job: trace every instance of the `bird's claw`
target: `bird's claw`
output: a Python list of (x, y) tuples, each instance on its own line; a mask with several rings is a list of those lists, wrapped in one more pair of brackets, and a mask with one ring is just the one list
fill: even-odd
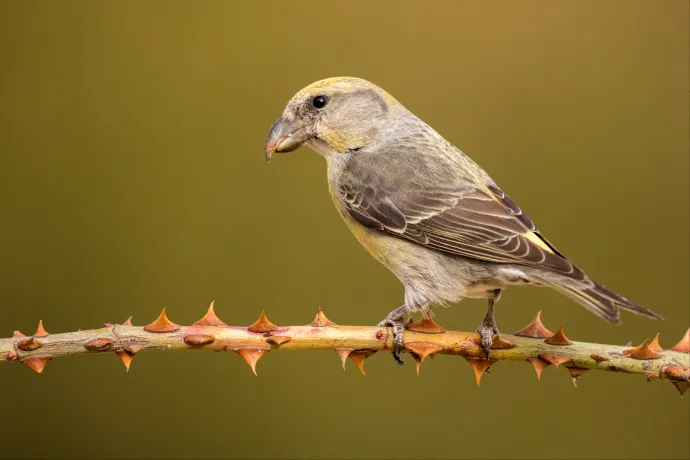
[(480, 326), (476, 331), (480, 337), (481, 347), (485, 354), (487, 359), (490, 357), (490, 353), (491, 347), (493, 340), (493, 336), (499, 334), (499, 332), (494, 321), (493, 324), (485, 319)]
[(402, 317), (393, 320), (390, 316), (378, 324), (379, 327), (392, 327), (394, 336), (392, 355), (397, 364), (403, 366), (404, 362), (400, 356), (404, 345), (404, 335), (405, 323)]

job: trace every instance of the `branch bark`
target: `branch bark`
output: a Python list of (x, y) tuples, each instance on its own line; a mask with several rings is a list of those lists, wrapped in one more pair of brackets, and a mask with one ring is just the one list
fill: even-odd
[[(256, 374), (256, 363), (266, 353), (277, 350), (330, 349), (337, 351), (344, 367), (348, 356), (364, 373), (363, 361), (375, 352), (392, 350), (393, 341), (390, 329), (381, 327), (359, 326), (340, 326), (327, 319), (320, 309), (312, 324), (304, 326), (277, 326), (270, 322), (263, 313), (255, 323), (247, 327), (228, 326), (216, 317), (212, 303), (206, 315), (192, 326), (181, 326), (171, 322), (163, 311), (157, 320), (144, 327), (133, 326), (129, 318), (124, 324), (106, 324), (104, 328), (56, 334), (47, 334), (41, 322), (34, 336), (25, 336), (17, 330), (12, 338), (0, 339), (0, 362), (22, 362), (40, 374), (49, 360), (68, 355), (99, 353), (116, 353), (128, 369), (134, 354), (148, 350), (199, 349), (218, 351), (233, 351), (241, 355)], [(438, 354), (462, 356), (472, 365), (478, 385), (484, 372), (495, 362), (501, 360), (528, 361), (540, 377), (542, 369), (550, 365), (567, 367), (576, 386), (581, 374), (590, 369), (643, 375), (649, 380), (662, 379), (671, 381), (682, 394), (690, 387), (690, 328), (677, 345), (667, 350), (662, 350), (657, 337), (636, 347), (632, 347), (570, 341), (565, 335), (562, 326), (554, 333), (545, 328), (538, 314), (528, 326), (514, 334), (495, 335), (489, 360), (482, 352), (477, 333), (445, 331), (428, 317), (408, 326), (405, 335), (405, 349), (415, 359), (418, 374), (420, 364), (426, 357)]]

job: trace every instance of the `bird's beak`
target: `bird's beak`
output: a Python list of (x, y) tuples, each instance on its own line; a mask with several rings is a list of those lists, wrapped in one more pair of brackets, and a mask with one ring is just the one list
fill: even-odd
[(274, 152), (289, 152), (297, 149), (309, 138), (309, 129), (298, 120), (290, 121), (281, 116), (273, 125), (269, 133), (265, 148), (266, 158), (269, 162)]

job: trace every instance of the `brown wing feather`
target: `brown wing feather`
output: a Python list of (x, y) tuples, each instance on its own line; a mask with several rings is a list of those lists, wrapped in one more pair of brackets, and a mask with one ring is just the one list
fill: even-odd
[(341, 185), (340, 192), (350, 215), (362, 225), (400, 237), (436, 250), (461, 256), (499, 263), (511, 263), (536, 267), (566, 275), (579, 280), (585, 280), (586, 276), (541, 236), (533, 223), (511, 199), (497, 186), (491, 185), (486, 189), (468, 186), (451, 189), (419, 190), (383, 196), (368, 186), (358, 190), (351, 185)]

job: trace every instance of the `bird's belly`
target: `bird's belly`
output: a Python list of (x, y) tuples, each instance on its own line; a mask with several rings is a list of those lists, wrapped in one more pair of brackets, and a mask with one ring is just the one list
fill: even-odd
[(406, 302), (407, 306), (416, 306), (420, 308), (426, 305), (458, 301), (464, 298), (485, 298), (491, 296), (490, 291), (500, 287), (500, 281), (494, 276), (495, 264), (488, 263), (439, 252), (391, 235), (363, 227), (348, 216), (343, 215), (349, 227), (355, 236), (371, 255), (395, 274), (405, 287)]

